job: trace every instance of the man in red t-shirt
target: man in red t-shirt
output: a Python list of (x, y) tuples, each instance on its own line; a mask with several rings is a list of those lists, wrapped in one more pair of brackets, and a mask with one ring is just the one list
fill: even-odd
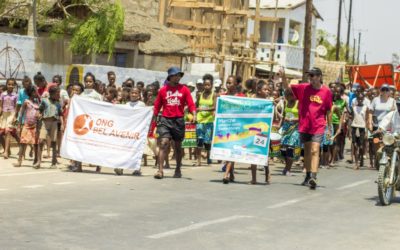
[(181, 178), (182, 174), (181, 173), (182, 149), (181, 144), (184, 138), (185, 132), (184, 109), (187, 104), (189, 111), (193, 116), (194, 120), (196, 116), (196, 107), (193, 101), (190, 90), (184, 85), (179, 83), (184, 74), (178, 67), (173, 67), (168, 70), (168, 77), (166, 83), (159, 91), (154, 104), (154, 118), (157, 117), (162, 108), (162, 115), (157, 126), (157, 130), (160, 140), (159, 165), (159, 169), (154, 176), (157, 179), (163, 179), (163, 167), (166, 157), (168, 157), (168, 148), (172, 139), (174, 141), (176, 161), (176, 166), (174, 178)]
[[(332, 94), (329, 88), (322, 84), (322, 71), (318, 68), (313, 68), (307, 72), (311, 83), (295, 84), (291, 85), (290, 87), (294, 95), (299, 101), (298, 107), (299, 109), (299, 130), (302, 143), (304, 143), (304, 163), (307, 171), (305, 181), (301, 184), (310, 186), (310, 188), (315, 189), (317, 185), (316, 179), (318, 170), (319, 162), (320, 145), (322, 141), (326, 127), (331, 125), (330, 113), (332, 106)], [(285, 77), (284, 72), (282, 72), (283, 80), (285, 89), (289, 87)], [(327, 139), (331, 136), (328, 128)]]

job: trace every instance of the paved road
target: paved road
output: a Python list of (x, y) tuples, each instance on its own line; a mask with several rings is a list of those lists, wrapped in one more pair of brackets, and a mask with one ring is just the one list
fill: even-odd
[[(86, 173), (73, 173), (65, 171), (65, 167), (57, 170), (44, 169), (36, 170), (29, 167), (13, 168), (10, 161), (0, 159), (0, 249), (211, 249), (394, 249), (400, 243), (400, 198), (390, 207), (377, 206), (376, 172), (368, 170), (353, 171), (350, 167), (343, 164), (336, 169), (322, 170), (319, 177), (321, 187), (314, 192), (298, 184), (304, 179), (301, 171), (290, 177), (279, 176), (281, 165), (273, 166), (272, 185), (246, 185), (250, 178), (249, 170), (243, 164), (237, 171), (237, 182), (226, 185), (221, 184), (222, 174), (218, 165), (210, 167), (185, 167), (182, 179), (166, 178), (162, 181), (151, 178), (155, 170), (150, 167), (144, 168), (144, 177), (135, 177), (128, 174), (116, 177), (109, 168), (101, 174), (95, 174), (93, 168), (86, 168)], [(261, 181), (265, 178), (260, 171), (258, 176)], [(165, 175), (173, 176), (172, 170)]]

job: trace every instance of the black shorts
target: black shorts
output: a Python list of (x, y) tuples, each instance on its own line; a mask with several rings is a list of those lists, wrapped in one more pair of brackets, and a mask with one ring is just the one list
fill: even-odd
[(319, 143), (321, 144), (324, 135), (322, 134), (312, 134), (304, 133), (300, 133), (300, 139), (302, 143), (312, 142)]
[(157, 126), (157, 132), (159, 136), (159, 138), (167, 138), (171, 139), (175, 141), (183, 141), (185, 134), (185, 123), (184, 118), (173, 118), (161, 117), (159, 122)]
[(360, 128), (352, 127), (352, 142), (357, 145), (359, 146), (363, 146), (365, 141), (366, 133), (366, 129), (364, 128)]
[(205, 144), (203, 139), (199, 139), (198, 137), (197, 142), (197, 147), (199, 148), (203, 148), (207, 150), (208, 151), (212, 150), (211, 149), (211, 144), (206, 143)]
[(294, 158), (295, 156), (295, 151), (293, 147), (283, 147), (281, 150), (281, 154), (283, 158)]

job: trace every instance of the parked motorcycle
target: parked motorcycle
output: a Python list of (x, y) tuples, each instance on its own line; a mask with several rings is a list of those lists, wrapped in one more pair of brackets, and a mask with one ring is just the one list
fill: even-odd
[(378, 194), (380, 203), (385, 206), (390, 205), (395, 197), (395, 192), (400, 190), (400, 151), (400, 135), (396, 133), (390, 133), (388, 132), (383, 134), (382, 141), (383, 145), (381, 158), (379, 162), (378, 185)]

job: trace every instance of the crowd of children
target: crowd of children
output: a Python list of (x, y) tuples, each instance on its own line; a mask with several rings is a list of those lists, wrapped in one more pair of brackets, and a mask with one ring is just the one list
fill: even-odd
[[(23, 80), (20, 88), (15, 79), (7, 79), (6, 84), (0, 87), (0, 140), (4, 150), (3, 155), (6, 160), (10, 157), (12, 138), (19, 144), (18, 159), (14, 166), (20, 167), (26, 158), (27, 148), (33, 161), (32, 166), (37, 169), (41, 167), (43, 157), (51, 158), (51, 168), (57, 167), (62, 137), (68, 115), (70, 97), (77, 95), (92, 99), (122, 105), (128, 105), (134, 108), (154, 105), (159, 106), (157, 97), (161, 88), (159, 81), (148, 84), (136, 82), (130, 77), (120, 85), (114, 72), (110, 71), (107, 75), (109, 84), (99, 82), (93, 74), (88, 73), (84, 76), (83, 83), (75, 82), (63, 88), (62, 77), (58, 75), (54, 76), (50, 84), (39, 71), (33, 78), (33, 82), (27, 75)], [(219, 80), (214, 80), (213, 75), (207, 74), (195, 83), (191, 82), (185, 84), (189, 90), (196, 110), (196, 117), (186, 114), (185, 120), (196, 122), (197, 146), (195, 150), (196, 165), (200, 166), (204, 157), (207, 164), (211, 164), (210, 153), (217, 98), (222, 95), (231, 95), (244, 97), (269, 99), (274, 102), (275, 108), (272, 133), (278, 135), (280, 147), (279, 153), (272, 161), (282, 161), (285, 165), (282, 175), (291, 175), (292, 167), (296, 161), (301, 162), (302, 148), (299, 131), (299, 103), (292, 91), (283, 87), (281, 82), (259, 79), (249, 79), (243, 82), (241, 77), (229, 76), (224, 84)], [(346, 138), (351, 140), (351, 156), (348, 160), (357, 169), (364, 166), (365, 153), (369, 151), (370, 169), (375, 167), (375, 157), (377, 149), (372, 140), (379, 121), (388, 110), (396, 109), (397, 91), (384, 84), (380, 89), (365, 89), (358, 84), (346, 85), (339, 83), (329, 83), (333, 98), (333, 106), (331, 111), (332, 127), (327, 126), (321, 147), (320, 167), (332, 168), (339, 161), (344, 159)], [(223, 183), (234, 181), (234, 162), (226, 162), (223, 169), (224, 173)], [(149, 135), (149, 144), (156, 156), (159, 151), (153, 135), (156, 125), (152, 124)], [(82, 171), (82, 163), (71, 161), (70, 170), (78, 172)], [(251, 165), (252, 179), (250, 183), (255, 184), (257, 165)], [(169, 167), (168, 155), (174, 146), (173, 142), (169, 142), (167, 154), (163, 159)], [(270, 181), (269, 167), (265, 165), (266, 183)], [(119, 175), (123, 174), (123, 169), (115, 169), (115, 173)], [(96, 166), (96, 171), (101, 171), (100, 166)], [(163, 174), (159, 172), (157, 176), (162, 178)]]

